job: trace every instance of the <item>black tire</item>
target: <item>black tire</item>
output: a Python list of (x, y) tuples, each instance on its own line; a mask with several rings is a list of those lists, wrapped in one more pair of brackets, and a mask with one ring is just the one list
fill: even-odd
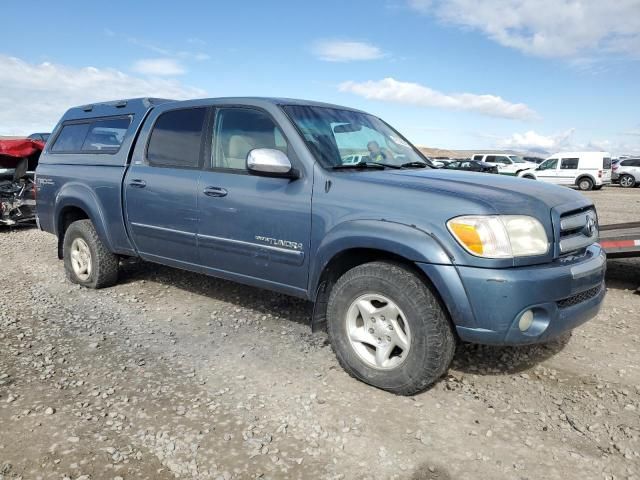
[[(112, 286), (118, 281), (119, 257), (108, 250), (99, 238), (95, 229), (91, 221), (86, 219), (73, 222), (66, 230), (63, 243), (63, 249), (64, 265), (67, 276), (71, 282), (90, 288), (97, 289)], [(86, 242), (90, 252), (91, 271), (87, 279), (83, 279), (78, 276), (74, 270), (71, 260), (71, 246), (76, 238), (80, 238)]]
[(594, 185), (593, 190), (599, 191), (597, 190), (601, 190), (603, 187), (603, 185), (598, 185), (600, 186), (595, 186)]
[(578, 188), (582, 191), (587, 191), (592, 190), (594, 186), (594, 182), (588, 177), (583, 177), (578, 179), (577, 184)]
[(522, 176), (522, 178), (531, 180), (535, 180), (535, 177), (531, 175), (526, 175), (526, 174)]
[(636, 186), (636, 182), (634, 177), (632, 175), (624, 174), (620, 176), (619, 181), (621, 187), (624, 188), (632, 188)]
[[(378, 388), (402, 395), (411, 395), (424, 390), (446, 373), (455, 353), (456, 339), (447, 314), (437, 297), (421, 278), (402, 265), (383, 261), (364, 264), (353, 268), (340, 277), (330, 293), (327, 310), (327, 328), (332, 347), (341, 366), (353, 377)], [(395, 368), (382, 370), (369, 366), (356, 352), (348, 338), (346, 317), (350, 306), (359, 297), (368, 293), (381, 294), (393, 301), (402, 311), (411, 332), (410, 346), (404, 361)]]

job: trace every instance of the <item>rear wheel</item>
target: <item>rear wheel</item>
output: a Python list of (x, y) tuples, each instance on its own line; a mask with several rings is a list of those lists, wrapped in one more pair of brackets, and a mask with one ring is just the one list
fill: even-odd
[(350, 375), (368, 384), (400, 395), (410, 395), (423, 390), (435, 382), (447, 371), (455, 351), (455, 337), (449, 320), (437, 297), (417, 275), (403, 266), (386, 262), (373, 262), (358, 266), (347, 272), (337, 281), (330, 294), (327, 311), (328, 331), (330, 340), (339, 362)]
[(86, 219), (73, 222), (66, 230), (63, 243), (64, 266), (69, 280), (77, 284), (96, 289), (110, 286), (116, 283), (118, 278), (119, 258), (107, 249), (99, 238), (91, 221)]
[(619, 181), (621, 187), (626, 188), (630, 188), (634, 187), (636, 183), (635, 179), (632, 175), (624, 174), (620, 176)]
[(586, 177), (583, 177), (579, 179), (577, 184), (580, 190), (584, 191), (588, 191), (593, 189), (594, 185), (594, 183), (590, 178)]

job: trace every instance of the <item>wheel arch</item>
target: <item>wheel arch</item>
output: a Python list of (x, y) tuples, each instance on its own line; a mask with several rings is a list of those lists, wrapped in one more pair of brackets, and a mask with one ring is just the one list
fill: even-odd
[(312, 318), (312, 330), (316, 331), (326, 324), (326, 308), (329, 294), (333, 285), (342, 274), (356, 266), (374, 261), (386, 261), (402, 265), (413, 272), (422, 279), (439, 295), (435, 286), (424, 271), (417, 266), (417, 262), (428, 263), (451, 264), (451, 255), (436, 237), (413, 226), (382, 221), (360, 221), (345, 225), (327, 235), (316, 256), (311, 269), (309, 288), (310, 299), (314, 302), (314, 310)]
[(109, 234), (105, 224), (104, 216), (98, 199), (94, 193), (88, 188), (80, 184), (67, 184), (64, 189), (60, 191), (56, 198), (55, 215), (55, 232), (58, 239), (58, 258), (62, 260), (63, 256), (62, 247), (65, 233), (71, 223), (83, 219), (87, 219), (92, 222), (100, 239), (107, 248), (111, 249), (111, 242)]
[(594, 176), (588, 173), (583, 173), (577, 176), (575, 182), (576, 187), (577, 186), (578, 186), (581, 180), (586, 178), (590, 180), (594, 186), (595, 184), (596, 186), (597, 181)]

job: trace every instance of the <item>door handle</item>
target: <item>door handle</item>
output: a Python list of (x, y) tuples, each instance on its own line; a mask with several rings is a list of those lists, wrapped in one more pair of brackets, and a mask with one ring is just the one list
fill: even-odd
[(213, 197), (223, 197), (227, 195), (227, 190), (223, 188), (219, 187), (218, 187), (209, 186), (204, 188), (203, 193), (208, 196)]
[(132, 179), (129, 183), (130, 186), (138, 188), (142, 188), (146, 187), (146, 183), (144, 180), (140, 179)]

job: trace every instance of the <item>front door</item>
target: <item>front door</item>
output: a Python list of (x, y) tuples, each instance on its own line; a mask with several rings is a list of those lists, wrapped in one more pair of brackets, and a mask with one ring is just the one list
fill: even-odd
[(201, 220), (198, 232), (198, 241), (201, 263), (211, 274), (295, 294), (303, 294), (307, 289), (311, 219), (312, 178), (304, 175), (297, 179), (279, 178), (251, 175), (246, 168), (247, 153), (256, 148), (275, 148), (286, 152), (295, 168), (297, 161), (295, 154), (272, 118), (263, 110), (241, 107), (224, 107), (215, 109), (211, 138), (211, 158), (205, 160), (205, 167), (200, 176), (197, 193)]
[(535, 173), (538, 180), (544, 181), (548, 183), (557, 183), (558, 181), (557, 175), (558, 159), (554, 158), (550, 158), (545, 161), (536, 169)]
[(198, 262), (197, 242), (196, 237), (198, 224), (197, 189), (201, 163), (202, 137), (207, 108), (196, 108), (162, 111), (163, 107), (159, 107), (160, 112), (147, 120), (153, 124), (148, 145), (133, 161), (124, 180), (125, 206), (128, 227), (137, 250), (142, 258), (171, 265), (195, 268)]

